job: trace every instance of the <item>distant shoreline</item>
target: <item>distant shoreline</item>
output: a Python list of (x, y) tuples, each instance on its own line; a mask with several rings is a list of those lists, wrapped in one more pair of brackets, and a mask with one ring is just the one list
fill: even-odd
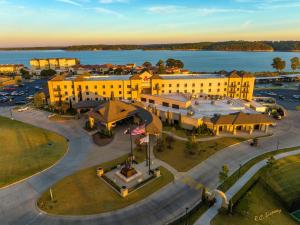
[(269, 41), (226, 41), (224, 42), (208, 42), (186, 43), (160, 44), (136, 44), (138, 45), (130, 44), (106, 45), (102, 44), (88, 45), (61, 46), (28, 47), (16, 47), (0, 48), (1, 51), (20, 51), (49, 50), (77, 51), (114, 51), (131, 50), (154, 51), (219, 51), (226, 51), (231, 52), (235, 51), (244, 52), (300, 52), (300, 41), (275, 41), (277, 42)]

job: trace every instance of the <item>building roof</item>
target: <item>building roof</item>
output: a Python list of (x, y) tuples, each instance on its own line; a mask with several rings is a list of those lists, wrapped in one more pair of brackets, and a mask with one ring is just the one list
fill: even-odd
[(137, 109), (137, 108), (129, 104), (116, 100), (111, 100), (103, 104), (94, 109), (94, 116), (102, 122), (107, 123), (118, 121), (126, 118), (135, 114)]
[(258, 124), (262, 123), (273, 124), (274, 122), (272, 119), (267, 116), (263, 114), (249, 114), (241, 112), (236, 113), (227, 115), (219, 115), (212, 118), (211, 117), (211, 122), (217, 125), (223, 125), (230, 124), (234, 125), (247, 124)]

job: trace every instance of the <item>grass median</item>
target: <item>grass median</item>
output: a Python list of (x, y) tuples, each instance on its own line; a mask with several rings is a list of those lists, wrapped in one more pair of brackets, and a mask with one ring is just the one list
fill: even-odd
[[(38, 205), (42, 210), (51, 214), (64, 215), (86, 215), (97, 214), (115, 210), (126, 207), (143, 199), (160, 189), (169, 183), (174, 179), (173, 175), (165, 168), (161, 167), (161, 177), (158, 178), (132, 193), (125, 198), (122, 197), (118, 194), (101, 179), (96, 174), (96, 170), (97, 166), (89, 168), (77, 172), (61, 180), (51, 188), (54, 197), (53, 201), (51, 200), (49, 190), (42, 194), (38, 201)], [(104, 169), (112, 167), (125, 161), (128, 157), (127, 155), (101, 165)]]
[(52, 165), (64, 155), (67, 149), (67, 142), (64, 137), (52, 132), (21, 122), (3, 117), (0, 117), (0, 188), (30, 176)]

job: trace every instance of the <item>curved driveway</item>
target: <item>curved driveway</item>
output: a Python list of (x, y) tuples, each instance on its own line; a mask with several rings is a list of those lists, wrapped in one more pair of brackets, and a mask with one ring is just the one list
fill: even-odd
[[(112, 143), (108, 146), (99, 148), (92, 143), (90, 138), (82, 129), (78, 122), (71, 121), (64, 123), (54, 123), (47, 120), (47, 115), (43, 112), (34, 111), (30, 112), (16, 113), (15, 117), (20, 120), (51, 130), (55, 131), (65, 136), (70, 140), (69, 145), (69, 152), (59, 163), (47, 171), (37, 175), (25, 181), (4, 189), (0, 189), (0, 225), (29, 225), (33, 224), (38, 225), (51, 225), (70, 224), (74, 225), (93, 224), (125, 224), (136, 224), (140, 225), (159, 224), (163, 224), (169, 221), (185, 211), (185, 207), (191, 207), (195, 202), (201, 198), (201, 192), (190, 185), (186, 185), (184, 181), (187, 177), (191, 180), (199, 182), (211, 188), (215, 188), (218, 184), (218, 172), (223, 164), (228, 164), (232, 172), (238, 168), (240, 163), (244, 163), (251, 158), (264, 152), (276, 149), (277, 145), (277, 140), (280, 139), (280, 148), (300, 145), (300, 112), (289, 112), (289, 117), (280, 122), (279, 126), (274, 135), (261, 140), (258, 148), (250, 147), (248, 143), (244, 143), (227, 148), (217, 153), (197, 166), (187, 173), (177, 178), (175, 182), (166, 186), (161, 190), (153, 194), (147, 198), (135, 204), (123, 209), (109, 213), (92, 216), (76, 217), (52, 216), (41, 213), (35, 207), (36, 200), (40, 194), (63, 177), (70, 174), (79, 169), (85, 167), (98, 164), (102, 162), (110, 160), (128, 151), (129, 141), (122, 135), (118, 135)], [(6, 111), (0, 108), (0, 114), (10, 115)]]

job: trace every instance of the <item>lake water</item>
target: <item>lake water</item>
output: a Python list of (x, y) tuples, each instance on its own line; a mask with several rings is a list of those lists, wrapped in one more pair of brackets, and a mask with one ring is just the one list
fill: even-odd
[(258, 71), (271, 71), (275, 70), (271, 67), (272, 59), (275, 57), (280, 57), (287, 61), (287, 66), (286, 70), (290, 72), (290, 58), (297, 56), (300, 57), (300, 52), (235, 52), (213, 51), (143, 51), (141, 50), (125, 51), (72, 51), (50, 50), (52, 51), (0, 51), (0, 64), (23, 64), (29, 67), (29, 59), (34, 58), (70, 57), (79, 58), (82, 64), (102, 64), (106, 63), (119, 64), (135, 63), (139, 65), (146, 61), (150, 61), (151, 63), (155, 63), (160, 59), (166, 60), (168, 58), (173, 58), (182, 60), (185, 64), (185, 68), (194, 71), (212, 72), (214, 71), (225, 70), (230, 71), (235, 69), (238, 70), (244, 70), (253, 72)]

